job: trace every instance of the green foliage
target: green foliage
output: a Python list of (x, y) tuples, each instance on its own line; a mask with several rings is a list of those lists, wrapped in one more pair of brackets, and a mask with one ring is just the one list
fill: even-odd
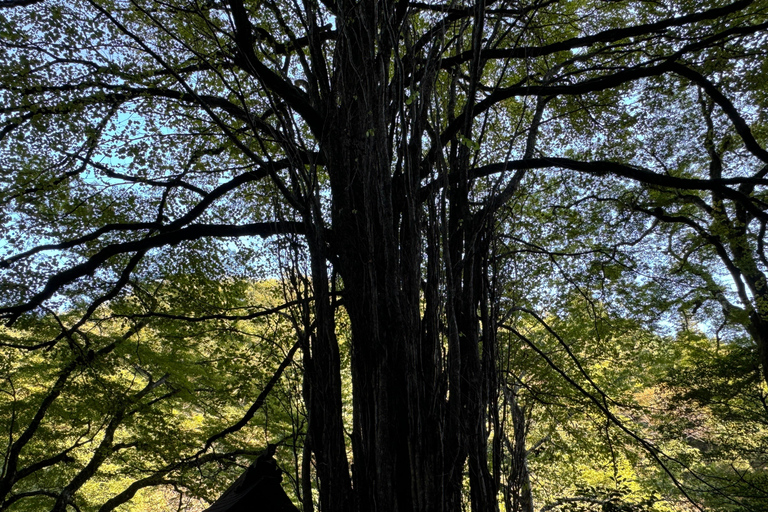
[(768, 6), (765, 1), (649, 1), (347, 2), (290, 2), (283, 0), (0, 0), (0, 317), (9, 324), (0, 331), (0, 510), (197, 510), (212, 502), (269, 442), (281, 442), (277, 457), (291, 498), (309, 512), (333, 491), (366, 508), (364, 473), (390, 481), (398, 500), (424, 504), (438, 495), (412, 496), (435, 481), (446, 508), (526, 510), (642, 512), (767, 510), (768, 258), (765, 253), (768, 158)]
[[(27, 329), (4, 329), (2, 336), (2, 374), (4, 378), (0, 406), (0, 429), (15, 443), (35, 424), (34, 416), (45, 414), (22, 449), (17, 472), (29, 474), (15, 484), (11, 496), (19, 496), (9, 510), (38, 510), (53, 503), (46, 496), (34, 496), (37, 490), (55, 490), (71, 483), (96, 460), (100, 451), (105, 453), (82, 488), (75, 487), (75, 501), (82, 510), (99, 510), (105, 502), (125, 491), (133, 482), (156, 476), (126, 510), (153, 510), (170, 507), (177, 492), (194, 502), (214, 499), (242, 468), (233, 462), (256, 455), (270, 442), (290, 440), (302, 435), (298, 422), (304, 413), (300, 402), (283, 403), (296, 392), (297, 372), (291, 368), (266, 405), (259, 409), (250, 424), (216, 441), (214, 457), (200, 451), (208, 439), (237, 422), (257, 398), (293, 344), (293, 329), (287, 322), (264, 316), (248, 320), (215, 320), (192, 323), (180, 319), (206, 314), (190, 293), (202, 283), (185, 286), (182, 278), (167, 293), (162, 282), (149, 297), (142, 291), (110, 306), (74, 333), (68, 343), (59, 343), (45, 353), (22, 348), (46, 341), (52, 326), (33, 322)], [(239, 311), (253, 309), (252, 303), (265, 308), (276, 299), (276, 283), (251, 284), (233, 281), (204, 284), (218, 293), (207, 291), (208, 307), (220, 311)], [(156, 320), (137, 318), (137, 303), (151, 300)], [(289, 472), (295, 462), (287, 452), (280, 458)]]
[[(563, 316), (546, 319), (546, 325), (521, 318), (519, 330), (527, 341), (508, 357), (515, 359), (519, 373), (518, 403), (523, 409), (530, 428), (527, 437), (531, 478), (537, 483), (533, 493), (546, 510), (591, 511), (613, 510), (662, 511), (688, 510), (686, 503), (689, 498), (707, 510), (764, 510), (767, 498), (763, 489), (768, 465), (768, 416), (766, 412), (766, 386), (754, 364), (753, 349), (735, 344), (720, 345), (702, 334), (684, 330), (673, 337), (661, 337), (630, 321), (610, 316), (601, 308), (575, 298)], [(530, 352), (534, 346), (548, 356), (549, 364)], [(676, 477), (678, 488), (669, 481), (667, 471)], [(574, 390), (573, 382), (583, 391)]]

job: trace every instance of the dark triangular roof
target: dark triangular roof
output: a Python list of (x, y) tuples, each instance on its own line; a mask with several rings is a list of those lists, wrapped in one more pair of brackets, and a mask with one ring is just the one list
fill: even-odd
[(267, 452), (256, 460), (222, 495), (213, 505), (203, 512), (299, 512), (285, 493), (281, 486), (282, 472), (278, 467), (271, 453)]

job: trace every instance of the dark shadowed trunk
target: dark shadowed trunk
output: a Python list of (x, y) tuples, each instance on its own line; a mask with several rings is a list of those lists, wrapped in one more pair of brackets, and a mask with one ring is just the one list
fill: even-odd
[[(433, 203), (425, 208), (418, 189), (425, 172), (421, 146), (427, 112), (422, 101), (412, 101), (406, 110), (401, 99), (411, 79), (397, 47), (403, 18), (396, 5), (365, 3), (347, 7), (337, 18), (339, 34), (334, 60), (333, 102), (326, 118), (327, 138), (320, 147), (332, 182), (332, 246), (344, 285), (344, 303), (351, 322), (354, 407), (353, 450), (353, 487), (359, 510), (406, 511), (460, 511), (464, 472), (467, 462), (473, 510), (495, 510), (496, 495), (486, 460), (485, 409), (488, 397), (480, 351), (482, 346), (478, 314), (482, 297), (482, 277), (486, 240), (477, 234), (485, 220), (472, 218), (468, 208), (469, 195), (467, 179), (468, 152), (455, 153), (440, 174), (460, 175), (450, 193), (450, 205)], [(421, 86), (420, 96), (427, 99), (432, 92)], [(401, 132), (393, 138), (393, 125)], [(422, 283), (422, 267), (427, 271)]]

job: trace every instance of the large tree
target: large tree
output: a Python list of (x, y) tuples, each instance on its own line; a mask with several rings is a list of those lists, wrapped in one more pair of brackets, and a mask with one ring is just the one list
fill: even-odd
[[(180, 272), (194, 273), (203, 258), (189, 256), (197, 249), (208, 251), (207, 271), (247, 278), (266, 263), (267, 239), (277, 239), (277, 272), (286, 277), (286, 298), (306, 307), (293, 319), (300, 336), (309, 424), (305, 455), (314, 462), (322, 511), (459, 511), (465, 499), (475, 511), (497, 510), (502, 478), (498, 327), (513, 314), (531, 315), (559, 285), (579, 289), (592, 300), (615, 300), (634, 313), (661, 303), (621, 302), (621, 290), (664, 289), (665, 305), (683, 304), (691, 289), (703, 289), (735, 311), (717, 258), (691, 255), (705, 246), (722, 261), (739, 286), (737, 295), (758, 354), (754, 364), (768, 377), (768, 314), (763, 239), (768, 212), (763, 198), (766, 182), (765, 95), (768, 7), (764, 1), (655, 2), (507, 1), (491, 2), (287, 1), (3, 0), (0, 20), (3, 207), (2, 316), (9, 324), (80, 307), (82, 314), (61, 323), (59, 332), (29, 350), (70, 344), (89, 354), (82, 328), (101, 308), (129, 292), (129, 284), (162, 280)], [(663, 281), (664, 250), (645, 259), (662, 233), (671, 233), (668, 250), (705, 284)], [(536, 281), (510, 278), (511, 269), (525, 252), (548, 257), (552, 272)], [(342, 366), (350, 356), (353, 418), (344, 418)], [(625, 281), (601, 298), (583, 286), (587, 276), (608, 284), (619, 273)], [(350, 339), (340, 337), (339, 307), (349, 316)], [(54, 503), (62, 511), (72, 498), (63, 491)], [(696, 242), (683, 229), (661, 230), (659, 223), (693, 229)], [(610, 422), (620, 423), (606, 402), (601, 408)], [(527, 478), (520, 466), (512, 479)]]

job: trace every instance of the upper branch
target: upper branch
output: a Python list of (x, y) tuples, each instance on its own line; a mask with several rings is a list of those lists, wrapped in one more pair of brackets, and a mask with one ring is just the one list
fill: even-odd
[(7, 324), (12, 324), (21, 315), (39, 306), (66, 285), (82, 277), (92, 274), (108, 260), (116, 255), (145, 252), (151, 249), (176, 244), (185, 241), (216, 237), (269, 236), (285, 233), (304, 233), (304, 226), (302, 222), (282, 221), (234, 225), (193, 224), (185, 228), (175, 231), (162, 233), (139, 240), (108, 245), (84, 262), (54, 275), (49, 278), (44, 289), (31, 297), (26, 303), (10, 307), (0, 308), (0, 316), (8, 319)]
[[(763, 220), (768, 220), (768, 205), (758, 200), (728, 186), (749, 183), (768, 186), (768, 180), (757, 178), (733, 178), (711, 179), (683, 178), (657, 173), (647, 169), (609, 161), (586, 162), (565, 158), (552, 157), (509, 161), (490, 164), (475, 168), (472, 173), (473, 178), (509, 171), (524, 169), (562, 168), (597, 175), (611, 175), (625, 177), (644, 184), (676, 189), (691, 190), (706, 190), (717, 193), (741, 205), (757, 218)], [(436, 192), (443, 184), (441, 180), (436, 180), (422, 187), (421, 192), (423, 199)]]
[(701, 87), (718, 105), (728, 117), (747, 148), (750, 152), (762, 161), (768, 163), (768, 151), (761, 147), (754, 137), (751, 130), (744, 119), (733, 104), (713, 83), (700, 73), (690, 68), (677, 63), (671, 64), (671, 70), (678, 74), (687, 78)]
[[(740, 0), (729, 5), (697, 13), (667, 19), (656, 22), (629, 27), (609, 29), (590, 36), (577, 37), (538, 47), (522, 47), (487, 49), (483, 51), (484, 58), (491, 59), (526, 58), (550, 55), (557, 52), (592, 46), (598, 43), (611, 43), (623, 39), (655, 33), (662, 33), (670, 28), (682, 26), (701, 21), (716, 19), (746, 8), (754, 2), (754, 0)], [(447, 68), (472, 60), (472, 51), (469, 50), (455, 56), (443, 59), (441, 66)]]
[(323, 124), (322, 116), (310, 105), (306, 94), (297, 87), (282, 78), (262, 63), (256, 55), (254, 48), (253, 28), (247, 11), (242, 0), (229, 0), (229, 4), (232, 11), (232, 16), (235, 23), (235, 36), (238, 52), (238, 63), (262, 82), (264, 86), (284, 100), (301, 115), (315, 135), (321, 137)]

